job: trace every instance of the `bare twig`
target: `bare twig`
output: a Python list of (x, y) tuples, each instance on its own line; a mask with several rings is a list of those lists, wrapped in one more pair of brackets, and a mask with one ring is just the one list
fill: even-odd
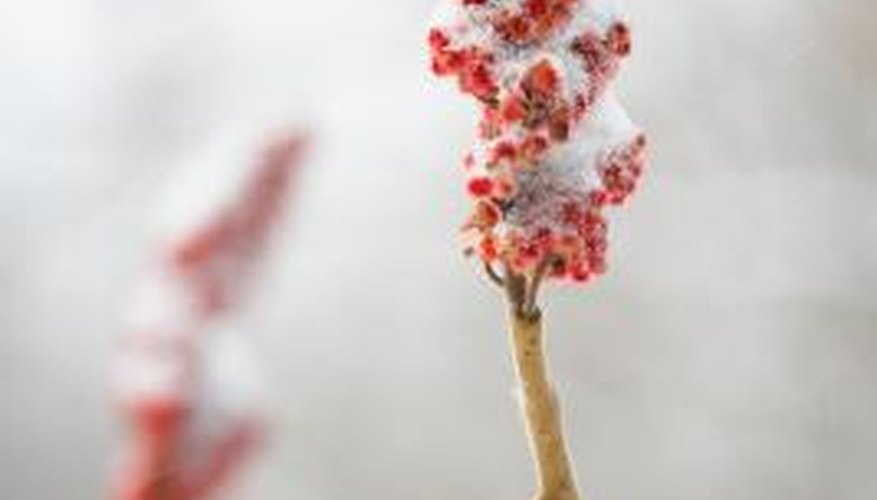
[(510, 307), (511, 342), (517, 377), (521, 390), (521, 406), (538, 481), (538, 490), (531, 500), (577, 500), (579, 496), (570, 460), (566, 448), (558, 399), (549, 379), (547, 356), (545, 352), (542, 315), (537, 303), (539, 287), (554, 261), (555, 256), (549, 256), (540, 263), (532, 278), (516, 273), (507, 264), (505, 274), (505, 288)]
[(506, 284), (505, 280), (497, 271), (490, 262), (484, 262), (484, 268), (489, 279), (495, 284), (501, 288), (505, 288)]
[(545, 352), (542, 317), (538, 310), (532, 315), (521, 315), (513, 312), (511, 316), (511, 340), (513, 356), (520, 386), (521, 408), (525, 423), (537, 478), (538, 491), (531, 500), (577, 500), (579, 496), (571, 463), (566, 448), (558, 399), (549, 378), (547, 356)]
[(526, 312), (533, 314), (538, 310), (537, 304), (540, 287), (545, 277), (550, 269), (559, 258), (555, 255), (547, 255), (538, 265), (530, 282), (527, 290), (523, 307)]
[(526, 276), (515, 272), (507, 263), (505, 266), (505, 276), (504, 280), (506, 296), (513, 313), (523, 316), (527, 316), (528, 312), (525, 307), (525, 304), (528, 293), (528, 282)]

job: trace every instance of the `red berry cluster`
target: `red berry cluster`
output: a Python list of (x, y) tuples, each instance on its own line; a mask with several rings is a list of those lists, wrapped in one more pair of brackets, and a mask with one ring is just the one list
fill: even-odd
[[(462, 92), (474, 96), (481, 106), (478, 142), (463, 162), (469, 178), (467, 188), (476, 205), (465, 227), (468, 250), (487, 262), (502, 261), (518, 272), (529, 273), (548, 262), (551, 276), (583, 281), (605, 270), (606, 224), (603, 207), (624, 202), (634, 189), (645, 162), (645, 138), (635, 131), (602, 144), (587, 135), (587, 126), (605, 118), (594, 116), (622, 59), (631, 52), (630, 31), (604, 0), (448, 0), (450, 16), (429, 32), (429, 46), (434, 74), (455, 78)], [(592, 154), (570, 155), (562, 151), (574, 149), (577, 143)], [(590, 182), (583, 173), (589, 170), (594, 173)], [(569, 162), (582, 162), (570, 169)]]

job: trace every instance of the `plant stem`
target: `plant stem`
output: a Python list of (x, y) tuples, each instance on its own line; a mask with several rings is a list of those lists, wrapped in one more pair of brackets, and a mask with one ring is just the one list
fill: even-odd
[(538, 491), (532, 500), (576, 500), (580, 498), (575, 482), (564, 439), (558, 399), (549, 380), (544, 344), (542, 316), (538, 308), (527, 300), (529, 289), (536, 283), (527, 283), (526, 278), (507, 272), (505, 279), (510, 306), (511, 342), (518, 381), (521, 387), (521, 405), (538, 480)]

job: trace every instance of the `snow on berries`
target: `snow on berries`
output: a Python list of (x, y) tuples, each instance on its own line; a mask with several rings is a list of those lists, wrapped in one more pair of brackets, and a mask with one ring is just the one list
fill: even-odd
[(646, 138), (630, 121), (609, 86), (631, 48), (630, 30), (614, 0), (443, 0), (428, 38), (433, 73), (455, 80), (461, 92), (474, 98), (482, 111), (475, 144), (464, 157), (463, 166), (467, 176), (467, 191), (475, 205), (464, 229), (467, 251), (488, 263), (502, 261), (516, 273), (531, 274), (547, 265), (551, 277), (584, 281), (606, 270), (607, 226), (605, 207), (623, 204), (634, 191), (645, 164)]

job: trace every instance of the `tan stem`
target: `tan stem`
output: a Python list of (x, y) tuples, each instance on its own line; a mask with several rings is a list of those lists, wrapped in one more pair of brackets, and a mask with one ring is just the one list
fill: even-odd
[(532, 500), (576, 500), (580, 498), (575, 482), (563, 435), (559, 404), (554, 390), (549, 380), (545, 353), (541, 313), (537, 309), (523, 311), (513, 303), (511, 314), (511, 337), (517, 376), (521, 387), (522, 409), (538, 478), (539, 490)]

